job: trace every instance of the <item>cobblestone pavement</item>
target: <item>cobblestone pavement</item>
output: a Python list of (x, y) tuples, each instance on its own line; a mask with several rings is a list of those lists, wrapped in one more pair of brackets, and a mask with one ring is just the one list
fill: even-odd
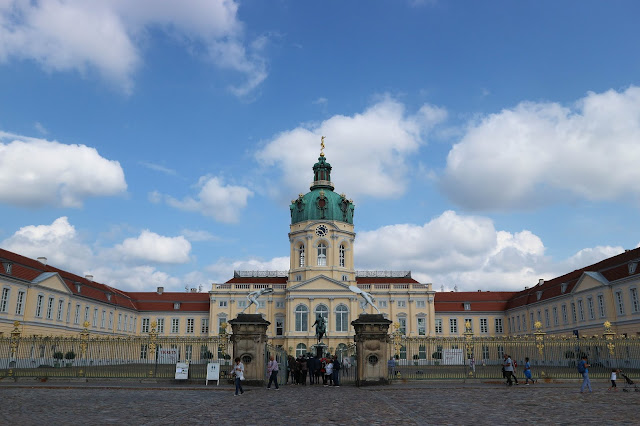
[(519, 423), (568, 424), (600, 423), (613, 424), (637, 424), (640, 413), (640, 392), (612, 392), (607, 392), (607, 382), (595, 382), (593, 394), (579, 394), (580, 382), (507, 387), (497, 383), (483, 383), (419, 382), (379, 387), (357, 388), (349, 385), (336, 388), (317, 386), (282, 386), (280, 391), (246, 386), (244, 395), (234, 397), (230, 386), (179, 385), (170, 383), (158, 384), (98, 383), (32, 383), (23, 381), (16, 383), (0, 383), (0, 425), (92, 425), (115, 424), (148, 425), (219, 424), (226, 425), (299, 424), (304, 423), (358, 425), (377, 425), (396, 424), (411, 425), (432, 424), (479, 425), (488, 424), (495, 425)]

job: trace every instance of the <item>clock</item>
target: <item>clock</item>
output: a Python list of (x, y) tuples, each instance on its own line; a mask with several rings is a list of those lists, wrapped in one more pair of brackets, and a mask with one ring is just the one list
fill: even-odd
[(328, 229), (326, 225), (322, 224), (316, 228), (316, 235), (322, 237), (328, 234)]

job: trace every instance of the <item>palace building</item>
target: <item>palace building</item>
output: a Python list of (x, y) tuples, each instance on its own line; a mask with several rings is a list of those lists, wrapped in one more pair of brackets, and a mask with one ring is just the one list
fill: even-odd
[[(547, 334), (600, 334), (604, 320), (611, 322), (613, 331), (619, 334), (640, 335), (640, 301), (638, 296), (640, 247), (547, 281), (541, 280), (535, 285), (520, 292), (435, 292), (431, 283), (420, 283), (411, 277), (411, 271), (357, 271), (354, 266), (354, 204), (346, 195), (336, 193), (330, 176), (332, 168), (322, 151), (313, 169), (314, 178), (309, 191), (290, 203), (291, 222), (289, 230), (290, 264), (288, 271), (235, 271), (233, 277), (224, 283), (213, 283), (210, 292), (166, 292), (160, 287), (154, 292), (128, 292), (97, 282), (90, 276), (80, 276), (47, 264), (46, 258), (31, 259), (0, 248), (0, 335), (8, 336), (18, 320), (22, 335), (51, 335), (76, 336), (85, 328), (94, 335), (121, 336), (143, 335), (150, 332), (150, 323), (156, 322), (158, 336), (215, 336), (221, 332), (223, 324), (233, 319), (241, 312), (260, 314), (271, 323), (267, 333), (271, 343), (297, 354), (309, 352), (317, 343), (313, 324), (318, 314), (325, 318), (328, 331), (322, 342), (333, 353), (353, 340), (354, 331), (351, 323), (362, 311), (361, 298), (348, 287), (355, 286), (373, 295), (378, 310), (408, 337), (443, 337), (462, 336), (467, 322), (476, 336), (523, 335), (534, 333), (533, 323), (539, 321)], [(260, 296), (257, 306), (248, 306), (248, 292), (269, 288), (273, 292)], [(371, 306), (366, 306), (366, 313), (375, 313)]]

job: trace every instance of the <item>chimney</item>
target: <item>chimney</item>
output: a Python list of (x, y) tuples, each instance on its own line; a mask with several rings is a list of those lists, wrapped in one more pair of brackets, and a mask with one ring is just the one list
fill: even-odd
[(94, 277), (92, 276), (94, 275), (85, 275), (85, 279), (89, 281), (90, 282), (92, 282)]
[(545, 281), (544, 279), (539, 279), (538, 285), (542, 285), (546, 282)]
[(47, 258), (45, 257), (38, 257), (37, 260), (45, 266), (46, 266), (47, 262)]
[(162, 295), (164, 291), (164, 287), (157, 287), (157, 294), (161, 295), (161, 293)]

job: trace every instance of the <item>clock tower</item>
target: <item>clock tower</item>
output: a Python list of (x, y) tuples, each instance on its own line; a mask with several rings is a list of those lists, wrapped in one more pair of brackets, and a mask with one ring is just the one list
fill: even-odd
[(291, 221), (289, 236), (290, 244), (290, 256), (289, 283), (307, 281), (320, 275), (352, 285), (355, 281), (353, 255), (353, 246), (355, 235), (353, 222), (354, 208), (353, 201), (348, 199), (345, 194), (337, 194), (330, 179), (331, 165), (326, 161), (325, 154), (321, 151), (318, 161), (313, 167), (314, 180), (308, 193), (299, 195), (290, 205)]

